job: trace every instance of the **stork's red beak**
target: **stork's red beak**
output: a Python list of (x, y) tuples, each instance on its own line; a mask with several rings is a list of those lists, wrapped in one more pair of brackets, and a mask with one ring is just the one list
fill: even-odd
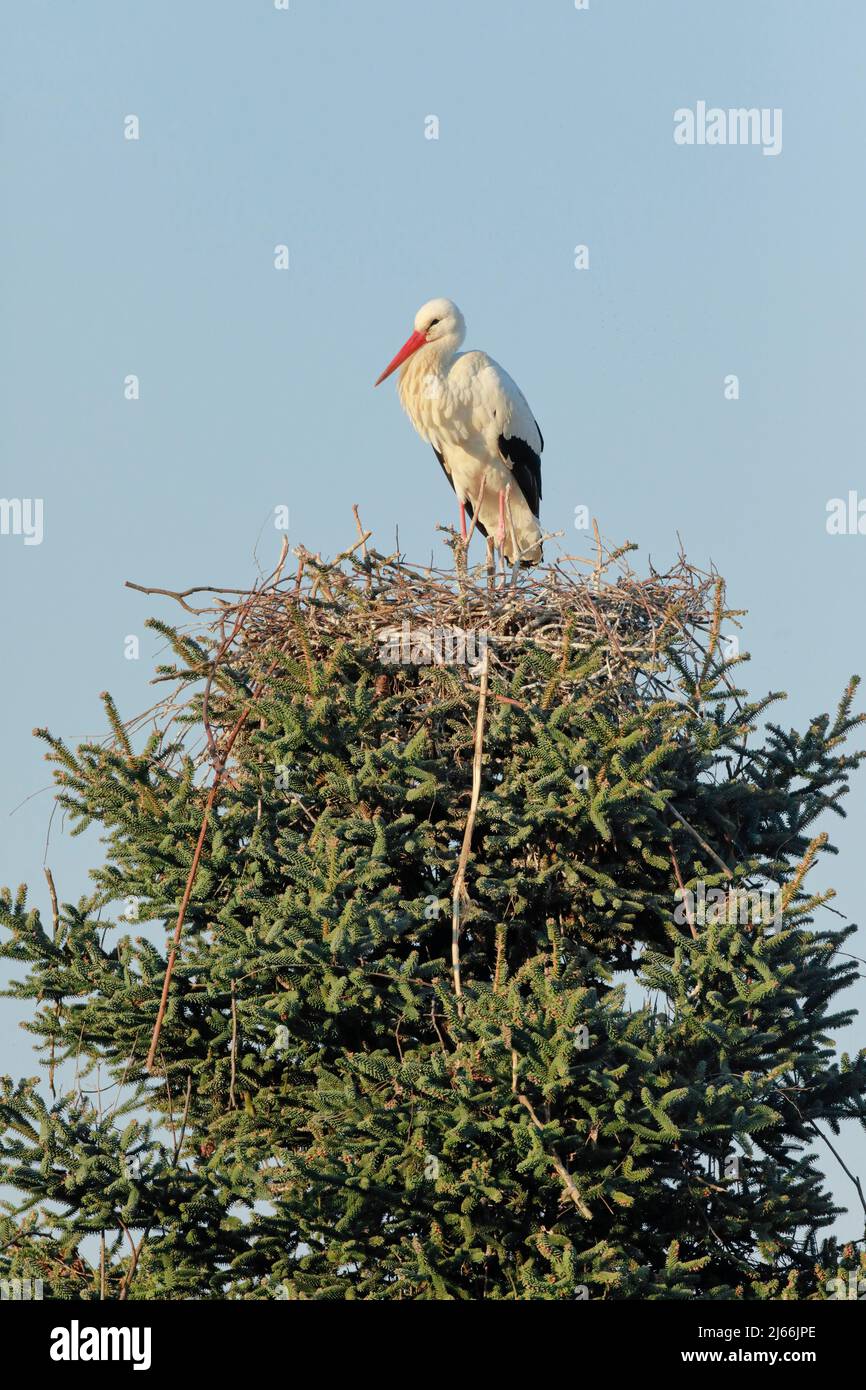
[(413, 353), (426, 343), (426, 334), (415, 330), (393, 359), (377, 379), (373, 386), (377, 386), (383, 381)]

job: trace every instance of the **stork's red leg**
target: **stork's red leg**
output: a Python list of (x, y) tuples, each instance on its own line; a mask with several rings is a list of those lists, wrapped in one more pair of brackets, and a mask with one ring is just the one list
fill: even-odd
[(461, 501), (459, 505), (461, 538), (465, 541), (467, 540), (466, 513), (465, 510), (465, 504)]
[(497, 534), (497, 545), (500, 550), (503, 549), (505, 534), (505, 492), (500, 490), (499, 497), (499, 518)]

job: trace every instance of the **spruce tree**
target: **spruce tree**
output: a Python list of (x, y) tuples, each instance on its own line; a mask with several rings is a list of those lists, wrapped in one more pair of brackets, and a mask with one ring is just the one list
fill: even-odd
[(4, 956), (25, 968), (10, 993), (27, 1001), (41, 1077), (3, 1083), (0, 1152), (5, 1183), (16, 1190), (0, 1222), (0, 1277), (39, 1277), (54, 1296), (75, 1298), (618, 1299), (828, 1297), (829, 1279), (862, 1269), (861, 1241), (840, 1248), (826, 1233), (839, 1214), (824, 1173), (843, 1120), (866, 1118), (866, 1054), (837, 1057), (834, 1036), (854, 1015), (838, 998), (858, 973), (845, 945), (855, 928), (829, 912), (824, 867), (832, 848), (821, 820), (838, 813), (861, 752), (842, 751), (858, 723), (853, 678), (833, 715), (820, 714), (802, 734), (764, 718), (779, 694), (750, 700), (723, 634), (733, 621), (720, 580), (686, 565), (638, 580), (619, 551), (586, 575), (564, 562), (499, 588), (459, 563), (451, 575), (358, 548), (330, 565), (302, 552), (298, 574), (242, 596), (180, 597), (191, 623), (152, 622), (174, 653), (155, 675), (170, 691), (156, 711), (125, 724), (107, 695), (108, 736), (73, 749), (43, 729), (62, 805), (76, 831), (99, 826), (106, 850), (88, 895), (44, 914), (21, 891), (3, 894)]

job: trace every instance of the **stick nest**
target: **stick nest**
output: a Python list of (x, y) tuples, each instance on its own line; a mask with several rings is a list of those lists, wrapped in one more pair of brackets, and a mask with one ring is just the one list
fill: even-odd
[[(310, 669), (348, 647), (386, 691), (410, 684), (420, 705), (441, 698), (443, 668), (459, 672), (468, 692), (476, 691), (482, 652), (487, 649), (491, 682), (530, 703), (543, 698), (544, 679), (525, 664), (532, 647), (574, 668), (576, 655), (586, 653), (582, 679), (602, 683), (617, 704), (632, 707), (639, 698), (674, 698), (678, 678), (669, 654), (676, 647), (679, 668), (706, 669), (719, 644), (721, 623), (739, 615), (724, 607), (724, 582), (713, 572), (700, 571), (681, 554), (670, 570), (637, 575), (627, 560), (635, 545), (607, 546), (596, 531), (594, 556), (564, 556), (549, 564), (503, 576), (486, 566), (467, 567), (464, 546), (453, 530), (445, 534), (454, 559), (453, 568), (415, 565), (398, 552), (384, 555), (368, 544), (371, 535), (359, 528), (359, 541), (332, 561), (297, 547), (295, 573), (287, 573), (288, 542), (274, 571), (250, 591), (201, 586), (180, 592), (129, 584), (144, 593), (170, 596), (195, 620), (182, 629), (184, 666), (160, 666), (156, 680), (181, 682), (170, 695), (125, 727), (130, 730), (145, 723), (204, 725), (207, 740), (198, 751), (203, 761), (219, 761), (235, 700), (228, 694), (255, 700), (274, 671), (291, 663)], [(556, 690), (557, 704), (569, 698), (568, 683)], [(151, 619), (150, 626), (169, 635), (166, 626)], [(514, 691), (514, 677), (520, 667), (519, 690)], [(204, 683), (191, 693), (190, 682)]]

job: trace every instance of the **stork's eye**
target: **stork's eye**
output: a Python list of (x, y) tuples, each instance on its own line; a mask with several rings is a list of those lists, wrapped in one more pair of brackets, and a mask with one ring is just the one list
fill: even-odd
[(438, 324), (441, 320), (437, 318), (432, 320), (428, 326), (428, 331)]

